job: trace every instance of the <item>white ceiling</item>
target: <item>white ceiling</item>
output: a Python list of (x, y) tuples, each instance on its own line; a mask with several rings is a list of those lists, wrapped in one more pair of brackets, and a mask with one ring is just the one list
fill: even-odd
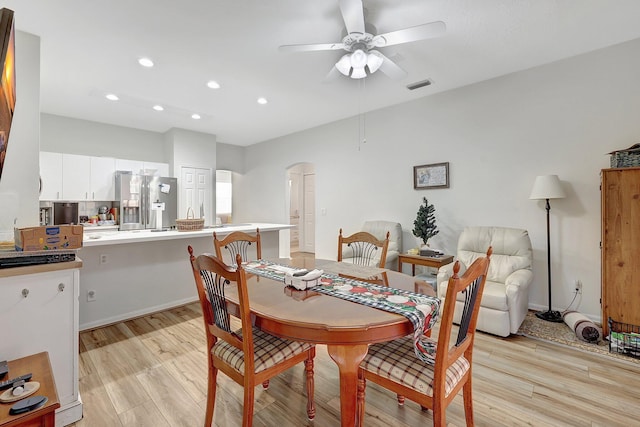
[[(41, 37), (41, 112), (160, 132), (174, 127), (214, 134), (221, 143), (247, 145), (377, 109), (562, 59), (640, 37), (640, 0), (364, 0), (367, 22), (383, 33), (438, 20), (446, 22), (447, 32), (442, 37), (379, 49), (409, 73), (405, 80), (395, 81), (378, 72), (363, 82), (344, 77), (329, 83), (322, 81), (344, 51), (279, 53), (278, 45), (339, 42), (345, 31), (337, 0), (109, 0), (8, 0), (2, 5), (15, 11), (16, 28)], [(406, 90), (407, 84), (431, 78), (433, 85), (413, 91)], [(136, 61), (146, 55), (157, 63), (153, 69), (142, 68)], [(104, 98), (105, 93), (117, 93), (122, 101), (112, 103)], [(223, 86), (215, 91), (204, 86), (212, 78)], [(270, 101), (264, 107), (255, 101), (262, 95)], [(154, 103), (165, 105), (164, 113), (152, 110)], [(202, 119), (197, 121), (190, 118), (191, 112), (201, 113)]]

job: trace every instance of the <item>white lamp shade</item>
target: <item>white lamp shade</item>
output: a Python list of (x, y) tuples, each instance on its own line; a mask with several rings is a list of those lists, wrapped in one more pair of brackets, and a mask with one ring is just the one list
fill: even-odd
[(382, 56), (379, 52), (375, 51), (370, 51), (368, 55), (367, 61), (367, 65), (371, 74), (375, 72), (379, 69), (382, 64), (384, 60)]
[(364, 67), (362, 68), (353, 68), (352, 75), (351, 73), (351, 78), (356, 79), (358, 79), (366, 77), (367, 75)]
[(556, 199), (565, 198), (566, 196), (559, 179), (557, 175), (545, 175), (536, 177), (529, 199), (534, 199), (538, 200), (543, 199)]
[(341, 57), (341, 58), (335, 65), (335, 66), (343, 75), (348, 76), (349, 76), (351, 69), (351, 67), (350, 54), (346, 54)]

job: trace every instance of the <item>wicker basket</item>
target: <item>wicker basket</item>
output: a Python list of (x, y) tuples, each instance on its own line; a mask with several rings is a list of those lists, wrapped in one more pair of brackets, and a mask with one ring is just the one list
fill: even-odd
[(189, 207), (187, 211), (187, 219), (177, 219), (176, 223), (178, 231), (195, 231), (203, 229), (205, 219), (201, 218), (195, 219), (193, 210)]
[(611, 152), (611, 156), (610, 163), (612, 168), (636, 167), (640, 165), (640, 142), (624, 150), (619, 150)]

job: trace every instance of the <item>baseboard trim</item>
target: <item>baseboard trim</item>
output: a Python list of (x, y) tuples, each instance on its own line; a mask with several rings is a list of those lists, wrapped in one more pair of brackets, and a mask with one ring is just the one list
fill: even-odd
[(60, 407), (55, 414), (55, 426), (65, 426), (76, 422), (82, 419), (83, 413), (83, 404), (79, 396), (77, 401), (75, 401)]
[(137, 318), (163, 311), (198, 301), (198, 296), (174, 301), (164, 304), (150, 307), (143, 309), (121, 314), (119, 315), (97, 320), (79, 325), (79, 330), (82, 331), (98, 328)]

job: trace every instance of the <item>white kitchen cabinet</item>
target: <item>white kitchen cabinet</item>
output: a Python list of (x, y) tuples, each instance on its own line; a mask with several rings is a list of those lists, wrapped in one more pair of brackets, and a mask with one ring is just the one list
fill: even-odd
[(87, 156), (63, 153), (62, 158), (62, 183), (63, 187), (62, 196), (63, 200), (85, 200), (90, 199), (90, 182), (91, 164), (90, 157)]
[(116, 171), (129, 171), (135, 174), (141, 174), (144, 169), (144, 162), (142, 161), (123, 159), (115, 159), (116, 163)]
[(148, 175), (162, 177), (170, 177), (174, 176), (169, 172), (169, 163), (149, 162), (144, 162), (143, 167), (144, 175)]
[(40, 152), (39, 158), (40, 168), (41, 190), (39, 198), (41, 200), (58, 200), (62, 199), (62, 171), (63, 167), (62, 158), (62, 153), (46, 152)]
[(89, 200), (104, 201), (111, 201), (115, 199), (115, 181), (116, 159), (107, 157), (90, 157), (90, 189)]
[[(79, 261), (70, 262), (4, 269), (0, 270), (0, 324), (5, 325), (0, 342), (0, 354), (3, 360), (12, 360), (45, 351), (49, 353), (52, 369), (61, 406), (56, 412), (56, 425), (68, 425), (82, 418), (82, 405), (79, 395), (78, 384), (79, 284), (79, 269), (83, 264)], [(9, 371), (9, 377), (14, 377)]]

